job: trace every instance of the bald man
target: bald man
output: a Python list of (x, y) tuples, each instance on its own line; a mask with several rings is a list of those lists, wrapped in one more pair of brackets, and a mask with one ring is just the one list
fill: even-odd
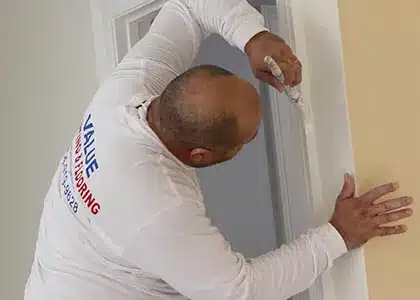
[(248, 143), (256, 136), (261, 120), (261, 111), (258, 93), (252, 84), (245, 80), (241, 79), (228, 71), (215, 66), (199, 66), (189, 70), (173, 80), (163, 92), (161, 96), (150, 104), (147, 117), (150, 125), (159, 138), (171, 152), (185, 164), (194, 167), (205, 167), (231, 159), (240, 151), (243, 145)]
[(189, 69), (202, 40), (211, 33), (217, 33), (246, 53), (255, 75), (278, 89), (282, 88), (264, 65), (264, 56), (271, 55), (285, 72), (287, 85), (296, 85), (301, 81), (300, 64), (287, 45), (264, 28), (262, 16), (244, 0), (171, 0), (164, 5), (148, 34), (133, 48), (99, 89), (84, 115), (79, 129), (60, 163), (45, 200), (33, 265), (25, 290), (25, 300), (93, 300), (187, 299), (200, 300), (253, 299), (285, 299), (305, 289), (341, 255), (349, 249), (357, 248), (374, 236), (402, 233), (406, 227), (378, 226), (408, 216), (411, 212), (407, 207), (394, 213), (390, 210), (407, 206), (412, 198), (400, 198), (377, 204), (374, 200), (397, 189), (395, 184), (383, 185), (356, 199), (353, 178), (347, 176), (334, 213), (330, 221), (300, 237), (290, 244), (253, 259), (248, 259), (232, 250), (228, 243), (206, 216), (202, 196), (194, 168), (208, 166), (231, 159), (256, 136), (261, 119), (261, 111), (257, 92), (252, 85), (227, 71), (215, 66), (201, 66)]

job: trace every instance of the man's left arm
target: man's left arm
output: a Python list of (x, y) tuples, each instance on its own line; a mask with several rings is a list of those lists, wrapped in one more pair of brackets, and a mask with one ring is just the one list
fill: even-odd
[[(264, 26), (264, 20), (261, 14), (257, 11), (244, 0), (170, 0), (163, 7), (154, 21), (150, 30), (130, 51), (118, 66), (114, 76), (126, 78), (130, 77), (136, 79), (136, 84), (146, 88), (148, 92), (157, 95), (161, 94), (171, 80), (185, 71), (191, 66), (203, 39), (212, 33), (220, 34), (226, 41), (247, 53), (256, 76), (267, 83), (272, 84), (267, 78), (267, 73), (260, 72), (263, 61), (263, 55), (272, 55), (281, 65), (281, 60), (276, 58), (295, 56), (283, 41), (271, 33), (263, 34), (268, 31)], [(288, 53), (284, 56), (283, 45), (288, 49)], [(286, 69), (286, 78), (291, 80)], [(273, 44), (273, 39), (277, 39)]]

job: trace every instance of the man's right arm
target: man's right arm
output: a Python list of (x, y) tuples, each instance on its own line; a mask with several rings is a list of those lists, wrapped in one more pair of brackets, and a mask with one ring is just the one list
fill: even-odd
[(210, 221), (205, 215), (204, 209), (197, 205), (197, 199), (182, 199), (181, 203), (166, 209), (144, 228), (141, 228), (126, 247), (122, 256), (141, 269), (162, 279), (183, 295), (193, 300), (262, 299), (266, 300), (275, 299), (286, 299), (306, 289), (314, 282), (318, 275), (331, 266), (335, 258), (347, 251), (344, 241), (340, 235), (331, 224), (327, 224), (301, 236), (291, 243), (254, 259), (247, 259), (241, 254), (233, 251), (218, 229), (211, 225)]
[[(375, 188), (360, 197), (355, 197), (355, 185), (353, 177), (346, 176), (345, 184), (338, 198), (336, 207), (331, 222), (308, 232), (289, 244), (254, 259), (246, 259), (243, 255), (232, 250), (229, 244), (216, 227), (212, 226), (210, 221), (205, 215), (204, 206), (196, 192), (185, 189), (166, 195), (168, 201), (163, 202), (172, 203), (158, 214), (144, 227), (140, 228), (129, 243), (125, 245), (122, 256), (141, 269), (162, 279), (182, 294), (192, 300), (263, 299), (286, 299), (310, 287), (317, 277), (332, 265), (334, 260), (350, 249), (358, 248), (373, 237), (405, 233), (406, 227), (397, 225), (385, 226), (390, 223), (412, 215), (412, 210), (406, 207), (413, 202), (409, 196), (376, 203), (379, 198), (395, 191), (397, 187), (395, 184), (386, 184)], [(132, 194), (137, 195), (141, 194), (134, 183)]]

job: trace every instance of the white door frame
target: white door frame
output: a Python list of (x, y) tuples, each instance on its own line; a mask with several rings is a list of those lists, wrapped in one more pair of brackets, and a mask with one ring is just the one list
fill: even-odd
[(139, 38), (146, 33), (139, 31), (141, 22), (151, 21), (151, 19), (167, 0), (90, 0), (92, 17), (92, 26), (94, 37), (94, 45), (96, 57), (97, 75), (99, 82), (103, 82), (114, 70), (121, 58), (132, 45), (132, 40)]
[[(303, 64), (303, 80), (301, 86), (301, 93), (311, 112), (313, 122), (305, 134), (298, 114), (290, 108), (288, 114), (284, 113), (287, 100), (270, 88), (270, 102), (273, 106), (273, 120), (279, 120), (273, 127), (276, 134), (286, 140), (294, 140), (300, 135), (301, 149), (296, 148), (288, 149), (280, 143), (276, 149), (279, 157), (289, 155), (277, 164), (285, 178), (293, 169), (287, 165), (287, 160), (293, 160), (296, 165), (305, 164), (306, 178), (301, 178), (298, 182), (308, 182), (309, 195), (305, 209), (297, 195), (302, 195), (302, 187), (291, 184), (286, 185), (287, 191), (281, 193), (281, 204), (289, 217), (284, 216), (285, 224), (286, 240), (294, 237), (302, 232), (301, 224), (296, 224), (293, 219), (310, 219), (308, 226), (316, 226), (322, 224), (331, 216), (337, 196), (343, 183), (344, 172), (354, 173), (354, 162), (347, 102), (338, 5), (337, 0), (277, 0), (277, 15), (268, 7), (261, 8), (269, 27), (276, 31), (288, 41)], [(368, 300), (368, 293), (363, 249), (359, 249), (351, 252), (338, 259), (333, 268), (324, 274), (306, 294), (299, 295), (298, 299), (325, 300)], [(286, 131), (283, 125), (285, 121), (289, 126)], [(285, 19), (288, 25), (281, 28)], [(283, 29), (288, 28), (288, 32)]]
[[(280, 20), (287, 20), (288, 33), (275, 24), (285, 24), (279, 22), (275, 13), (268, 7), (262, 7), (268, 26), (274, 31), (279, 32), (291, 45), (303, 63), (303, 83), (301, 87), (302, 95), (311, 107), (315, 124), (308, 134), (307, 142), (297, 113), (281, 95), (266, 87), (260, 90), (270, 98), (272, 127), (274, 146), (272, 150), (277, 168), (277, 180), (276, 187), (281, 201), (273, 203), (279, 227), (278, 238), (289, 241), (310, 227), (322, 224), (329, 218), (337, 195), (342, 185), (344, 172), (353, 172), (354, 168), (348, 114), (343, 66), (341, 36), (338, 15), (337, 0), (277, 0), (277, 12)], [(145, 33), (140, 30), (142, 22), (150, 22), (166, 0), (91, 0), (91, 6), (98, 81), (102, 82), (114, 69), (119, 61), (135, 41)], [(294, 298), (301, 300), (368, 300), (363, 250), (356, 250), (337, 260), (334, 267), (323, 275), (308, 291)], [(282, 140), (293, 141), (292, 145), (280, 144)]]

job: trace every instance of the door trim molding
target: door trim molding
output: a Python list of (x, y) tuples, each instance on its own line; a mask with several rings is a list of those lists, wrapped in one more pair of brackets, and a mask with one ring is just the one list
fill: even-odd
[[(265, 113), (264, 124), (266, 131), (266, 136), (269, 162), (276, 167), (271, 169), (271, 181), (273, 200), (273, 207), (276, 223), (276, 234), (278, 246), (290, 243), (302, 234), (306, 233), (309, 228), (315, 227), (313, 203), (315, 181), (311, 181), (310, 174), (314, 172), (314, 163), (318, 160), (311, 157), (311, 153), (316, 153), (316, 148), (311, 149), (315, 144), (310, 131), (306, 130), (301, 117), (301, 113), (297, 107), (291, 103), (285, 94), (281, 93), (264, 83), (260, 83), (260, 91), (263, 101), (267, 101), (268, 108)], [(280, 36), (294, 49), (296, 45), (291, 10), (286, 7), (284, 2), (277, 7), (273, 5), (261, 5), (261, 12), (264, 17), (267, 29)], [(322, 281), (317, 280), (309, 289), (293, 297), (292, 300), (302, 300), (323, 299)], [(303, 94), (305, 90), (303, 85), (299, 88)]]
[[(319, 226), (329, 219), (333, 211), (336, 198), (343, 183), (344, 172), (354, 173), (354, 162), (347, 102), (338, 7), (337, 0), (326, 0), (321, 2), (314, 0), (277, 0), (277, 6), (262, 6), (261, 9), (269, 28), (279, 34), (288, 42), (303, 63), (303, 80), (300, 88), (303, 97), (311, 111), (313, 124), (305, 129), (295, 108), (290, 105), (284, 95), (278, 93), (272, 88), (262, 84), (262, 92), (268, 93), (271, 107), (271, 123), (269, 127), (273, 132), (274, 147), (270, 147), (274, 153), (274, 162), (277, 166), (278, 174), (277, 189), (280, 193), (279, 202), (273, 206), (280, 209), (275, 216), (282, 216), (281, 225), (283, 234), (279, 233), (289, 242), (310, 227)], [(348, 253), (335, 261), (333, 268), (324, 273), (308, 291), (300, 294), (292, 299), (329, 300), (368, 300), (368, 292), (363, 249), (359, 249)], [(304, 173), (296, 174), (295, 166), (303, 166)], [(292, 145), (284, 145), (280, 139), (292, 141)], [(307, 187), (298, 186), (295, 182), (307, 182)]]
[[(153, 14), (157, 12), (167, 0), (126, 0), (122, 1), (110, 0), (90, 0), (90, 4), (92, 17), (92, 26), (94, 38), (94, 48), (96, 56), (96, 70), (98, 82), (103, 82), (112, 72), (123, 55), (121, 53), (125, 53), (130, 47), (131, 39), (130, 32), (133, 25), (133, 19), (139, 19)], [(123, 33), (125, 34), (116, 34), (116, 32)]]

